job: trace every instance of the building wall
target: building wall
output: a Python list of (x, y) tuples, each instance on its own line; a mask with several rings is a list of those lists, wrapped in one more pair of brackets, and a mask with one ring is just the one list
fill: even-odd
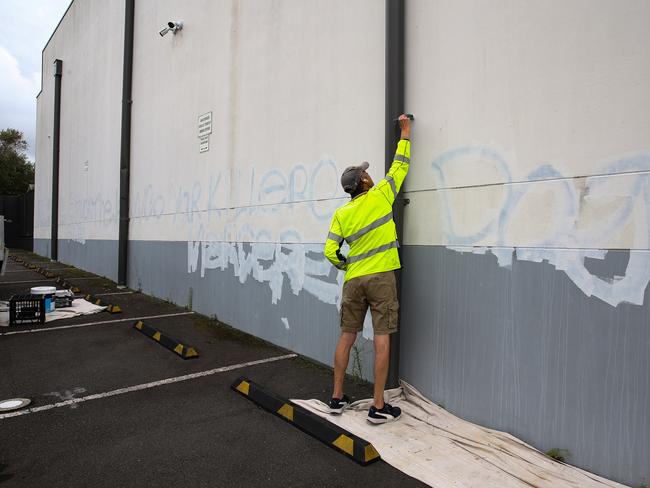
[[(307, 3), (297, 0), (271, 2), (136, 1), (134, 54), (130, 245), (128, 286), (183, 304), (277, 344), (330, 364), (338, 335), (337, 322), (342, 277), (321, 255), (332, 211), (346, 200), (337, 179), (345, 166), (367, 159), (373, 163), (373, 176), (381, 177), (383, 166), (383, 84), (376, 81), (383, 78), (384, 6), (371, 0), (335, 4), (325, 1)], [(357, 373), (372, 377), (372, 342), (361, 337), (355, 352)], [(198, 116), (212, 112), (212, 126), (208, 151), (199, 153)], [(181, 32), (160, 37), (157, 32), (171, 19), (184, 21)]]
[(34, 234), (33, 251), (43, 256), (50, 257), (51, 253), (50, 243), (51, 237), (51, 209), (52, 169), (52, 139), (54, 92), (54, 82), (48, 80), (54, 76), (51, 72), (45, 70), (49, 67), (43, 62), (42, 83), (42, 89), (37, 98), (37, 107), (35, 161), (35, 171)]
[[(650, 250), (649, 38), (645, 24), (650, 5), (642, 0), (558, 2), (408, 0), (407, 4), (406, 109), (416, 114), (411, 173), (407, 178), (402, 281), (401, 376), (456, 414), (480, 424), (512, 432), (541, 449), (568, 448), (570, 462), (627, 483), (648, 482), (650, 387)], [(350, 2), (221, 0), (136, 0), (135, 22), (128, 267), (128, 286), (211, 315), (235, 327), (330, 365), (336, 341), (342, 277), (321, 255), (331, 213), (347, 200), (338, 181), (344, 167), (367, 159), (374, 180), (382, 178), (384, 142), (384, 3), (373, 0)], [(38, 118), (35, 249), (45, 256), (50, 253), (51, 145), (54, 58), (63, 59), (61, 154), (60, 260), (115, 278), (117, 274), (120, 127), (124, 4), (116, 1), (75, 0), (44, 52), (43, 90), (38, 99)], [(372, 332), (368, 321), (353, 353), (350, 371), (372, 380)], [(212, 114), (209, 150), (200, 153), (199, 116)], [(157, 35), (170, 19), (184, 21), (178, 34)]]
[(35, 249), (50, 254), (52, 140), (54, 91), (54, 60), (60, 58), (63, 62), (61, 93), (60, 168), (59, 173), (59, 260), (81, 267), (113, 279), (117, 279), (117, 248), (119, 213), (119, 167), (124, 21), (124, 2), (105, 2), (98, 0), (74, 1), (43, 53), (43, 90), (38, 98), (38, 123), (35, 229)]
[(407, 181), (403, 255), (401, 375), (433, 399), (458, 415), (484, 425), (506, 430), (542, 449), (568, 448), (570, 462), (635, 485), (650, 479), (650, 417), (650, 287), (650, 111), (650, 37), (647, 28), (650, 6), (646, 1), (494, 2), (414, 0), (407, 3), (407, 109), (416, 113), (411, 172)]

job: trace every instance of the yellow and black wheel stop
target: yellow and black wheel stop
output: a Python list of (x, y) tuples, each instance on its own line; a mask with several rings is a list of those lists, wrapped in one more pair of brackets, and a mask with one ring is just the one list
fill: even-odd
[(108, 304), (102, 301), (101, 299), (89, 294), (83, 296), (85, 300), (99, 306), (106, 306), (106, 311), (112, 314), (121, 313), (122, 309), (118, 305), (112, 304)]
[(268, 411), (278, 416), (329, 446), (341, 452), (363, 466), (370, 464), (379, 460), (380, 456), (372, 444), (319, 416), (268, 391), (259, 385), (244, 377), (240, 377), (231, 385), (231, 389), (242, 395)]
[(140, 320), (134, 323), (133, 327), (162, 345), (184, 359), (188, 359), (195, 358), (199, 356), (195, 348), (182, 343), (179, 341), (166, 335), (158, 329), (146, 325), (143, 321)]

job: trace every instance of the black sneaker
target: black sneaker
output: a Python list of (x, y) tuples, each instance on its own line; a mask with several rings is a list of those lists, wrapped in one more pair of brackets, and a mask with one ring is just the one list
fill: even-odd
[(393, 421), (398, 419), (401, 415), (401, 409), (398, 407), (394, 407), (387, 403), (385, 403), (383, 409), (378, 409), (373, 406), (370, 407), (369, 412), (367, 418), (368, 421), (374, 424), (381, 424)]
[(350, 400), (347, 395), (343, 395), (342, 399), (334, 398), (331, 399), (328, 405), (330, 413), (337, 414), (341, 414), (350, 404)]

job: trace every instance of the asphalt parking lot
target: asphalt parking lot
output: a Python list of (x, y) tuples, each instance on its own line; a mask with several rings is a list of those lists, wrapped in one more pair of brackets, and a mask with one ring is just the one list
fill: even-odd
[[(204, 487), (271, 486), (425, 486), (382, 461), (363, 467), (230, 390), (231, 383), (242, 374), (286, 398), (327, 398), (330, 393), (331, 370), (259, 340), (181, 307), (121, 288), (105, 279), (23, 251), (12, 254), (49, 269), (80, 288), (82, 294), (91, 293), (123, 308), (121, 314), (102, 313), (34, 326), (0, 327), (0, 399), (27, 397), (41, 410), (14, 417), (0, 417), (0, 485), (4, 487), (90, 487), (197, 486)], [(10, 261), (5, 275), (0, 278), (0, 300), (8, 300), (11, 295), (28, 292), (30, 287), (54, 283), (20, 264)], [(145, 316), (144, 322), (195, 347), (201, 356), (186, 361), (134, 329), (133, 322)], [(348, 394), (354, 399), (372, 396), (371, 384), (348, 381)], [(161, 381), (203, 371), (207, 374), (180, 381)], [(73, 401), (91, 396), (87, 401)]]

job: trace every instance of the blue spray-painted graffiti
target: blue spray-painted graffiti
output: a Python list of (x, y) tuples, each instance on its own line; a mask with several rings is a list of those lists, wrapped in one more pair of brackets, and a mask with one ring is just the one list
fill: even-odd
[[(288, 220), (281, 230), (251, 224), (246, 217), (263, 217), (282, 212), (291, 213), (299, 207), (308, 207), (310, 218), (326, 233), (326, 223), (342, 199), (337, 166), (333, 160), (326, 158), (310, 166), (296, 164), (287, 171), (272, 169), (258, 176), (254, 166), (233, 175), (228, 170), (210, 175), (207, 192), (200, 183), (193, 184), (191, 190), (169, 187), (175, 195), (174, 220), (179, 218), (191, 225), (188, 237), (188, 273), (199, 272), (202, 277), (211, 269), (228, 270), (232, 265), (233, 273), (243, 285), (249, 277), (270, 286), (272, 304), (277, 304), (282, 297), (283, 284), (287, 281), (293, 294), (305, 291), (325, 303), (339, 306), (343, 275), (333, 268), (323, 257), (323, 244), (305, 244), (301, 231), (292, 226), (296, 223)], [(141, 199), (136, 199), (135, 212), (144, 216), (158, 218), (165, 214), (165, 198), (146, 188)], [(213, 221), (224, 222), (218, 234), (208, 229)], [(230, 204), (235, 198), (241, 203), (237, 206)]]
[(166, 192), (149, 184), (135, 192), (130, 219), (140, 219), (159, 218), (166, 215), (173, 215), (174, 222), (182, 218), (188, 223), (204, 219), (221, 218), (220, 212), (234, 210), (237, 215), (256, 212), (258, 207), (270, 207), (267, 212), (278, 212), (278, 207), (272, 209), (272, 205), (307, 205), (313, 217), (319, 221), (327, 221), (344, 196), (338, 182), (339, 173), (335, 162), (329, 158), (324, 158), (312, 165), (296, 164), (287, 171), (273, 169), (258, 175), (255, 166), (234, 170), (224, 170), (210, 174), (205, 180), (195, 181), (188, 186), (178, 185), (172, 182), (168, 186)]
[[(595, 296), (614, 306), (624, 302), (642, 305), (646, 288), (650, 280), (650, 173), (650, 154), (640, 154), (620, 159), (603, 167), (597, 176), (585, 177), (582, 189), (573, 184), (576, 178), (566, 178), (553, 165), (545, 164), (529, 173), (523, 182), (512, 182), (509, 163), (496, 151), (485, 146), (468, 146), (447, 151), (434, 160), (431, 166), (443, 188), (447, 187), (446, 168), (473, 159), (491, 162), (498, 173), (501, 186), (501, 204), (497, 213), (483, 223), (480, 230), (464, 234), (457, 229), (449, 192), (442, 192), (444, 204), (443, 210), (449, 248), (461, 252), (485, 253), (489, 251), (496, 255), (500, 266), (511, 267), (513, 253), (521, 260), (539, 262), (546, 261), (565, 273), (587, 296)], [(538, 235), (535, 244), (521, 249), (511, 245), (508, 238), (518, 207), (533, 187), (533, 183), (551, 179), (561, 190), (553, 192), (555, 206), (560, 209), (554, 222), (543, 235)], [(624, 275), (608, 280), (592, 275), (584, 265), (585, 258), (604, 259), (608, 250), (588, 248), (580, 243), (589, 242), (599, 243), (620, 233), (630, 226), (634, 227), (635, 243)], [(581, 213), (586, 199), (607, 201), (616, 196), (615, 208), (596, 222), (585, 227), (581, 221)], [(497, 244), (488, 248), (480, 243), (488, 238)], [(622, 195), (620, 178), (623, 174), (628, 178)]]

